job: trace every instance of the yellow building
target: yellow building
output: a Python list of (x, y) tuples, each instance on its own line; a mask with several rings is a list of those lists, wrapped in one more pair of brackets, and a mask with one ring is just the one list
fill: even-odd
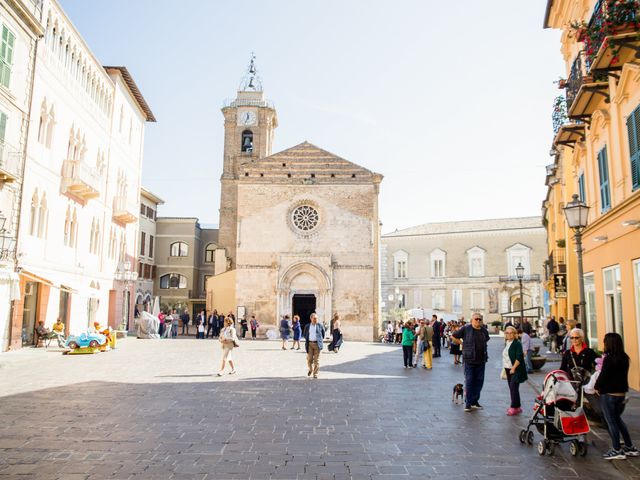
[[(589, 224), (583, 234), (583, 257), (586, 300), (586, 330), (593, 346), (602, 349), (602, 339), (607, 332), (617, 332), (623, 336), (626, 350), (631, 358), (630, 387), (640, 390), (640, 97), (640, 71), (636, 51), (640, 46), (640, 2), (636, 0), (548, 0), (544, 27), (562, 30), (560, 49), (566, 64), (566, 79), (559, 82), (565, 93), (554, 103), (554, 163), (547, 168), (548, 194), (543, 206), (543, 213), (549, 235), (549, 253), (564, 256), (568, 290), (566, 300), (556, 300), (553, 312), (577, 318), (578, 282), (573, 234), (566, 226), (562, 209), (576, 192), (589, 207)], [(561, 273), (555, 256), (549, 266), (549, 273)], [(552, 298), (557, 294), (550, 280), (548, 287)]]

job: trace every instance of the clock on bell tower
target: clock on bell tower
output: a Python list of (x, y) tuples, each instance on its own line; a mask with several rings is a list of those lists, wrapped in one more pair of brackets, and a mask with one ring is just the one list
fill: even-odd
[(274, 130), (277, 126), (277, 115), (272, 105), (265, 99), (261, 81), (255, 65), (255, 56), (252, 54), (246, 74), (242, 78), (236, 98), (226, 103), (222, 110), (225, 128), (223, 170), (221, 181), (221, 193), (219, 235), (219, 243), (225, 247), (233, 268), (235, 268), (235, 255), (237, 239), (237, 181), (241, 171), (241, 166), (248, 162), (254, 162), (271, 154), (272, 150)]

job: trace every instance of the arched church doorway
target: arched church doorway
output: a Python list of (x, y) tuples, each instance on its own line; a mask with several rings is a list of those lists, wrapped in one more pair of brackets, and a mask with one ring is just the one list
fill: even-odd
[(313, 294), (294, 294), (292, 300), (292, 309), (293, 315), (299, 315), (301, 326), (304, 331), (305, 326), (310, 323), (310, 315), (316, 311), (316, 296)]

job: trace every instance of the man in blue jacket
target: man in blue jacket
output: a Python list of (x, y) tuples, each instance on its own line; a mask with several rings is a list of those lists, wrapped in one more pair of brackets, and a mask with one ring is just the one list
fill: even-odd
[(323, 326), (317, 322), (317, 313), (312, 313), (310, 319), (310, 323), (306, 325), (303, 334), (305, 341), (305, 348), (307, 353), (308, 375), (310, 377), (313, 372), (313, 378), (317, 379), (319, 368), (319, 356), (323, 346), (323, 341), (325, 334), (325, 330)]
[(462, 353), (464, 362), (465, 384), (466, 395), (464, 412), (469, 412), (478, 409), (483, 409), (479, 402), (480, 394), (483, 386), (485, 373), (485, 365), (488, 360), (487, 345), (489, 337), (486, 327), (483, 326), (483, 319), (482, 315), (478, 313), (473, 313), (471, 320), (471, 324), (458, 329), (452, 336), (452, 341), (458, 345), (462, 344)]

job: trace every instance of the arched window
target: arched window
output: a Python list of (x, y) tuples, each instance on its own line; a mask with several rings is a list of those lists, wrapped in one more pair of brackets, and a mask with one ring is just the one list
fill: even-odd
[(175, 273), (172, 273), (161, 276), (160, 281), (160, 289), (182, 289), (187, 288), (187, 279), (185, 276)]
[(175, 257), (184, 257), (188, 256), (188, 246), (186, 243), (182, 242), (176, 242), (170, 245), (170, 256)]
[(71, 212), (70, 207), (68, 207), (66, 212), (64, 230), (64, 245), (66, 246), (70, 246), (70, 242), (71, 222)]
[(37, 224), (39, 213), (38, 214), (39, 204), (38, 194), (37, 190), (33, 193), (31, 205), (29, 231), (30, 235), (35, 236), (37, 232)]
[(205, 263), (214, 263), (216, 245), (212, 243), (209, 243), (205, 248), (205, 260), (204, 258)]
[(48, 216), (48, 212), (46, 194), (44, 192), (40, 201), (38, 220), (38, 224), (37, 235), (40, 238), (45, 238), (46, 236)]
[(246, 130), (242, 132), (241, 144), (241, 152), (245, 152), (249, 153), (253, 152), (253, 135), (252, 131), (248, 130)]
[(73, 213), (72, 220), (71, 219), (69, 246), (74, 247), (77, 245), (78, 225), (77, 211), (76, 211), (74, 207)]
[(55, 124), (56, 124), (55, 119), (55, 112), (53, 104), (49, 111), (46, 134), (45, 145), (47, 148), (51, 148), (52, 140)]

